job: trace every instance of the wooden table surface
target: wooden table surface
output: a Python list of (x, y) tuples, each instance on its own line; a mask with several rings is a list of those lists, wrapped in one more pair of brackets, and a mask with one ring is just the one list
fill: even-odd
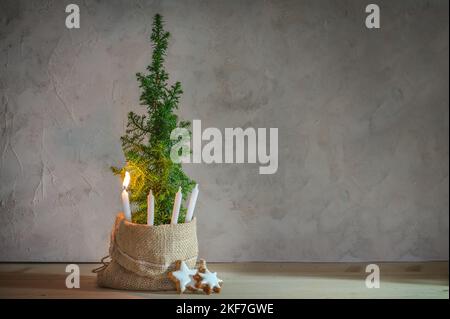
[(174, 292), (150, 292), (126, 291), (98, 288), (96, 284), (96, 275), (91, 272), (98, 264), (79, 264), (81, 272), (80, 289), (69, 289), (64, 285), (67, 274), (65, 270), (66, 264), (19, 263), (0, 263), (0, 298), (191, 298), (345, 298), (449, 298), (448, 262), (427, 262), (423, 263), (379, 263), (381, 281), (380, 288), (367, 289), (365, 285), (366, 272), (365, 268), (368, 263), (208, 263), (209, 270), (218, 272), (219, 277), (225, 281), (222, 293), (209, 296), (199, 293), (187, 293), (180, 296)]

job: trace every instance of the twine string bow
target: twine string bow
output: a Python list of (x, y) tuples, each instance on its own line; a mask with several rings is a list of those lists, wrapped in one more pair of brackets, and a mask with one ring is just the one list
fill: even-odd
[(110, 256), (108, 255), (104, 257), (103, 257), (100, 262), (101, 263), (103, 264), (99, 267), (92, 270), (92, 273), (97, 273), (103, 270), (109, 265), (111, 261), (104, 261), (108, 258), (110, 258)]

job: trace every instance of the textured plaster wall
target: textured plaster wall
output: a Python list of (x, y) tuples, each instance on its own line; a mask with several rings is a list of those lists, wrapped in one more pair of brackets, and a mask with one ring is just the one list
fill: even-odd
[[(258, 165), (186, 165), (187, 172), (200, 183), (201, 191), (198, 204), (200, 255), (212, 261), (303, 261), (420, 260), (448, 259), (449, 243), (449, 46), (448, 1), (376, 1), (381, 7), (381, 30), (369, 30), (364, 27), (366, 1), (18, 1), (0, 0), (0, 261), (95, 261), (107, 253), (109, 234), (115, 215), (121, 208), (120, 181), (110, 173), (109, 166), (124, 163), (119, 138), (124, 132), (127, 111), (140, 109), (138, 102), (139, 91), (134, 74), (145, 69), (151, 54), (148, 40), (153, 15), (158, 12), (163, 14), (172, 37), (166, 65), (173, 81), (180, 80), (185, 90), (178, 113), (185, 119), (201, 119), (203, 127), (279, 127), (279, 169), (275, 175), (258, 175)], [(65, 4), (79, 3), (81, 11), (81, 29), (72, 31), (65, 28)]]

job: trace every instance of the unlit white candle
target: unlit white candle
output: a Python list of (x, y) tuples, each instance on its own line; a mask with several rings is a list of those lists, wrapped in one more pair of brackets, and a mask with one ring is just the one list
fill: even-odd
[(191, 221), (192, 219), (196, 203), (199, 191), (198, 186), (198, 184), (197, 183), (191, 193), (189, 202), (186, 215), (185, 220), (186, 223)]
[(127, 190), (128, 185), (130, 181), (130, 175), (127, 171), (125, 174), (125, 177), (123, 183), (122, 199), (123, 207), (125, 218), (129, 221), (131, 221), (131, 210), (130, 206), (129, 197)]
[(179, 189), (177, 193), (176, 194), (173, 207), (171, 222), (171, 224), (177, 224), (178, 220), (179, 213), (181, 205), (182, 198), (181, 187), (179, 187)]
[(154, 208), (155, 200), (151, 190), (150, 191), (147, 197), (147, 225), (153, 225), (154, 223)]

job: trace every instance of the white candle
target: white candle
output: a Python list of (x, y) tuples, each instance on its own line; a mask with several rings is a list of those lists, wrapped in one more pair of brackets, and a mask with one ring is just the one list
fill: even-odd
[(129, 221), (131, 221), (131, 211), (128, 193), (127, 190), (126, 190), (130, 181), (130, 175), (127, 171), (125, 174), (125, 177), (123, 183), (122, 199), (123, 207), (125, 218)]
[(155, 200), (151, 189), (147, 197), (147, 225), (153, 225), (154, 223), (154, 208)]
[(188, 206), (186, 215), (185, 220), (186, 223), (191, 221), (192, 219), (196, 203), (199, 191), (198, 186), (198, 184), (196, 184), (190, 196), (190, 198)]
[(181, 205), (182, 198), (181, 187), (179, 187), (179, 189), (177, 193), (176, 194), (173, 207), (171, 222), (171, 224), (177, 224), (178, 220), (179, 213)]

